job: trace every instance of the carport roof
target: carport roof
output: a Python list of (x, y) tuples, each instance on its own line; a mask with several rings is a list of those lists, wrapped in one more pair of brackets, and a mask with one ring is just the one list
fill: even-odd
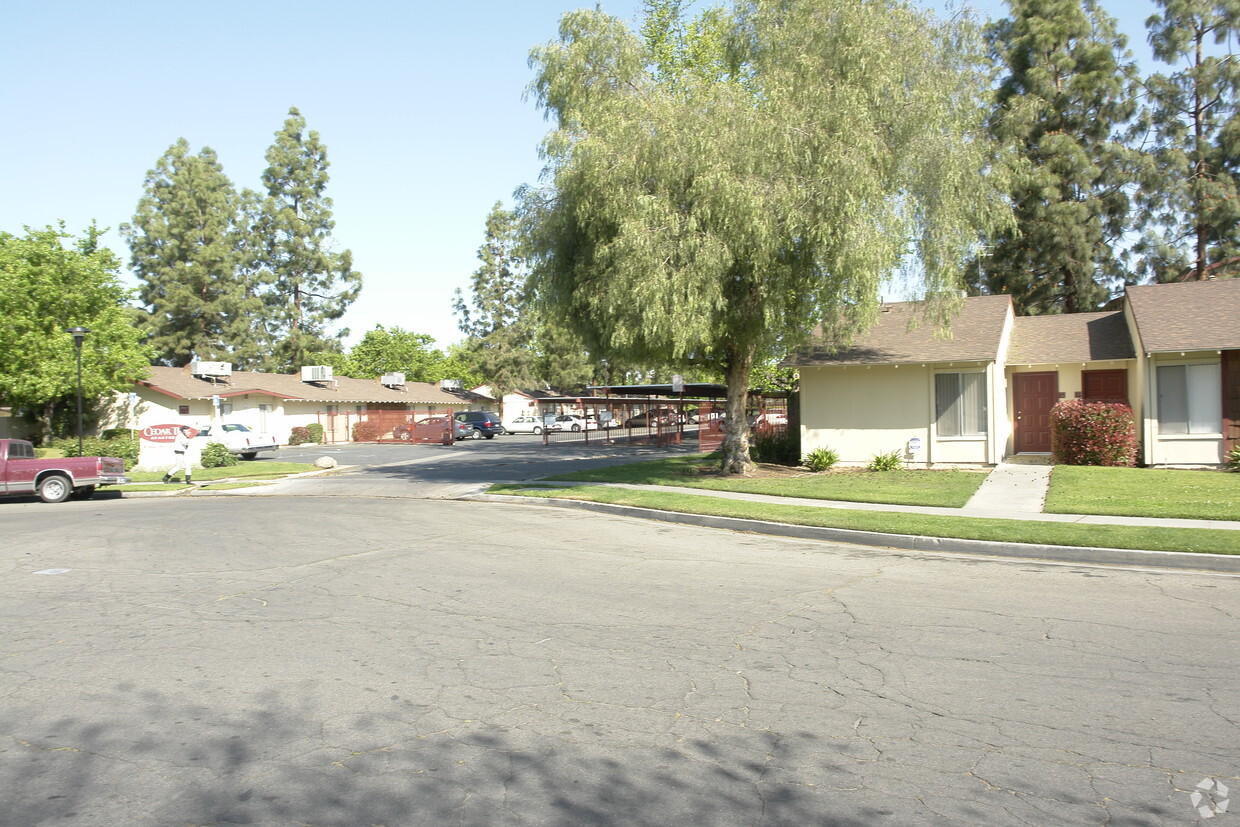
[(399, 389), (382, 385), (378, 379), (356, 379), (348, 377), (336, 377), (329, 382), (304, 383), (298, 374), (276, 374), (242, 371), (233, 372), (226, 381), (216, 382), (191, 375), (189, 366), (183, 368), (152, 366), (147, 378), (136, 383), (172, 397), (183, 399), (209, 399), (215, 396), (227, 398), (250, 394), (263, 395), (285, 400), (333, 403), (389, 403), (449, 405), (464, 407), (467, 403), (429, 383), (410, 382)]

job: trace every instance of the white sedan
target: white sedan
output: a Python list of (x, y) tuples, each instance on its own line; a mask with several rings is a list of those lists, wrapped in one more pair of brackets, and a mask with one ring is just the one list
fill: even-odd
[(556, 417), (554, 423), (549, 426), (548, 430), (578, 432), (598, 429), (599, 425), (596, 419), (589, 419), (576, 415), (565, 414)]
[(213, 430), (212, 426), (207, 426), (198, 431), (197, 437), (207, 442), (219, 442), (225, 445), (230, 452), (237, 454), (243, 459), (252, 460), (262, 451), (278, 451), (279, 444), (275, 437), (250, 430), (247, 426), (237, 423), (228, 423), (220, 426), (218, 432)]
[(531, 415), (521, 415), (503, 424), (506, 431), (511, 434), (520, 433), (524, 433), (541, 434), (546, 428), (542, 417)]

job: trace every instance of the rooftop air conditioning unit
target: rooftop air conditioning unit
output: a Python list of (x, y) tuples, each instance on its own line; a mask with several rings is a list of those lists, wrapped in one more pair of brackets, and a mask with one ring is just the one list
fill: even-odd
[(405, 373), (401, 372), (391, 372), (383, 375), (380, 380), (382, 385), (389, 387), (403, 387), (406, 383)]
[(457, 379), (444, 379), (440, 381), (440, 389), (446, 391), (459, 391), (463, 389), (463, 384), (461, 380)]
[(331, 366), (321, 365), (315, 366), (303, 366), (301, 369), (301, 381), (306, 382), (325, 382), (333, 380), (333, 370)]
[(196, 361), (191, 364), (191, 372), (194, 376), (215, 377), (227, 377), (231, 376), (232, 370), (231, 364), (226, 362), (210, 361)]

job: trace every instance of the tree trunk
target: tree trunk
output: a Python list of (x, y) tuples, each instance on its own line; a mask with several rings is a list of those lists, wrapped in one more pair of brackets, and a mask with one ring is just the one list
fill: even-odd
[(746, 410), (753, 355), (752, 347), (741, 353), (733, 351), (725, 372), (727, 390), (725, 437), (722, 448), (723, 456), (720, 473), (744, 475), (756, 468), (750, 457), (749, 428), (746, 419)]

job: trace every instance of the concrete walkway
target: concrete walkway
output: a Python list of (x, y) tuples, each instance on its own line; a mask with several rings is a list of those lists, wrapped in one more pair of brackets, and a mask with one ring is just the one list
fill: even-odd
[(1016, 464), (1002, 463), (993, 469), (964, 508), (970, 511), (1018, 514), (1042, 514), (1048, 488), (1052, 466), (1048, 465)]

